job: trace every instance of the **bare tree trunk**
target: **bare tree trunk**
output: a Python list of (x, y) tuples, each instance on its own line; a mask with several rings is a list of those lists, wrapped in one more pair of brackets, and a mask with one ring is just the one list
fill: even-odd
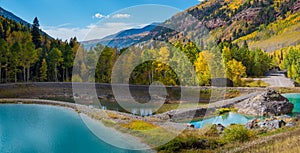
[(2, 83), (2, 66), (0, 62), (0, 83)]
[(7, 76), (7, 74), (8, 68), (7, 70), (7, 66), (6, 64), (5, 73), (5, 83), (7, 83), (7, 78), (8, 80)]
[(69, 68), (66, 68), (66, 81), (69, 81), (69, 77), (68, 74), (69, 76), (68, 69)]
[(27, 70), (27, 83), (29, 81), (30, 77), (30, 67), (28, 67)]
[(55, 67), (54, 71), (55, 75), (55, 82), (58, 82), (57, 69), (56, 63), (55, 66), (53, 67)]
[(16, 84), (17, 82), (17, 72), (14, 72), (14, 80)]
[(65, 80), (65, 68), (63, 68), (63, 72), (62, 75), (63, 73), (62, 79), (64, 83)]
[(23, 70), (23, 81), (26, 82), (26, 69), (24, 65)]

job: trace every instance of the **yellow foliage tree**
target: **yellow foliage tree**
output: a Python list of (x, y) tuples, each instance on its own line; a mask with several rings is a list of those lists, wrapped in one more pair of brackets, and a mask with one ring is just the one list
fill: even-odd
[(213, 58), (212, 57), (213, 55), (207, 51), (202, 51), (204, 52), (200, 52), (198, 57), (194, 64), (195, 66), (196, 72), (198, 76), (198, 78), (200, 85), (209, 85), (211, 76), (209, 62), (210, 64), (209, 60)]
[(226, 74), (229, 79), (233, 81), (235, 86), (240, 86), (242, 83), (242, 78), (245, 77), (246, 77), (246, 67), (241, 63), (243, 62), (239, 62), (234, 59), (229, 61), (226, 64)]

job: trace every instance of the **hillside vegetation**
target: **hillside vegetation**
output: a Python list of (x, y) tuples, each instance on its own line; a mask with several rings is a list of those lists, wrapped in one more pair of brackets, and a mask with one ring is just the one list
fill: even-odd
[[(39, 24), (36, 18), (32, 26), (26, 25), (1, 17), (0, 28), (0, 82), (41, 81), (75, 81), (79, 82), (86, 81), (95, 81), (101, 83), (111, 83), (112, 69), (118, 60), (120, 65), (118, 70), (118, 83), (124, 83), (128, 78), (121, 78), (130, 72), (129, 82), (133, 84), (150, 84), (156, 81), (160, 81), (167, 85), (207, 85), (211, 85), (212, 78), (228, 78), (233, 81), (235, 86), (244, 86), (243, 78), (250, 76), (257, 77), (263, 76), (271, 69), (275, 67), (288, 70), (289, 77), (299, 81), (300, 77), (299, 62), (295, 58), (299, 51), (298, 47), (291, 48), (299, 43), (298, 33), (300, 16), (299, 17), (300, 0), (204, 0), (198, 5), (179, 13), (155, 28), (140, 41), (148, 40), (149, 43), (122, 49), (113, 48), (99, 45), (87, 50), (77, 42), (76, 38), (72, 38), (68, 41), (54, 40), (39, 30)], [(176, 72), (175, 68), (165, 63), (153, 60), (141, 62), (149, 57), (153, 59), (168, 60), (181, 71)], [(169, 46), (158, 43), (154, 40), (171, 42)], [(79, 69), (76, 75), (72, 76), (73, 65)], [(140, 62), (131, 73), (129, 67)], [(140, 55), (134, 53), (137, 51), (148, 52)], [(74, 64), (74, 58), (77, 53), (78, 61)], [(263, 51), (275, 51), (275, 53), (267, 53)], [(184, 54), (187, 59), (181, 58)], [(182, 52), (177, 52), (178, 48)], [(127, 57), (123, 58), (124, 53)]]

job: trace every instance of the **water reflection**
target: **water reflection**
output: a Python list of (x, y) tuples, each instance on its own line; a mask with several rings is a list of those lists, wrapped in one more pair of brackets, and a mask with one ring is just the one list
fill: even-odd
[(153, 110), (149, 108), (148, 109), (142, 108), (137, 109), (139, 108), (133, 108), (132, 110), (131, 108), (131, 113), (135, 115), (144, 116), (152, 116), (153, 114)]
[(231, 113), (229, 113), (222, 115), (207, 119), (206, 119), (199, 121), (191, 122), (192, 126), (193, 124), (195, 128), (201, 128), (205, 126), (205, 125), (218, 124), (222, 124), (224, 126), (229, 126), (231, 124), (245, 124), (250, 120), (254, 118), (252, 117), (243, 115), (235, 113), (229, 112)]

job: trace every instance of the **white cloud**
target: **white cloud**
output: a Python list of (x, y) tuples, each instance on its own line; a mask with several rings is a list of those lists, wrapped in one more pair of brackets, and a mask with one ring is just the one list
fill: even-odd
[(92, 17), (95, 18), (101, 19), (104, 18), (108, 18), (110, 16), (106, 16), (102, 14), (98, 13), (97, 13)]
[(124, 30), (139, 26), (142, 26), (140, 25), (131, 23), (115, 22), (108, 22), (100, 25), (92, 24), (82, 28), (75, 27), (71, 28), (58, 26), (42, 27), (41, 28), (52, 37), (57, 38), (64, 40), (68, 40), (72, 37), (76, 36), (79, 41), (84, 41), (88, 40), (99, 39), (104, 37), (118, 32)]
[(115, 14), (111, 17), (114, 18), (120, 18), (118, 19), (123, 18), (130, 18), (132, 16), (129, 14)]

